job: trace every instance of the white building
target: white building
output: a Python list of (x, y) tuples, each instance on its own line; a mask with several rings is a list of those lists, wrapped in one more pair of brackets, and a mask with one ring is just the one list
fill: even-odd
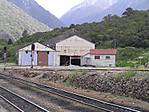
[(115, 49), (93, 49), (91, 50), (86, 54), (83, 56), (82, 55), (81, 61), (81, 65), (84, 66), (106, 66), (115, 67), (116, 61), (116, 54), (117, 50)]
[(60, 65), (64, 66), (65, 65), (81, 65), (81, 56), (85, 55), (86, 53), (90, 51), (90, 49), (95, 49), (95, 44), (84, 39), (78, 36), (74, 35), (75, 36), (72, 36), (66, 39), (60, 41), (56, 43), (56, 51), (60, 52), (59, 53)]
[[(57, 61), (57, 52), (56, 52), (52, 49), (37, 42), (33, 44), (35, 45), (34, 56), (33, 65), (40, 66), (57, 66), (56, 59)], [(31, 45), (29, 45), (23, 48), (18, 50), (18, 65), (22, 65), (24, 66), (33, 64), (30, 62), (32, 62), (31, 59), (32, 61), (31, 54), (32, 54), (31, 51)]]

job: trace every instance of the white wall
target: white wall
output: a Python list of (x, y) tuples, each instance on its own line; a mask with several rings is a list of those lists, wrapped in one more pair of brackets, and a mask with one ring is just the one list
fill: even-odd
[(53, 66), (54, 64), (54, 52), (49, 52), (48, 57), (48, 64), (49, 66)]
[[(26, 51), (19, 51), (19, 60), (18, 64), (21, 65), (31, 65), (31, 51), (27, 51), (29, 52), (27, 54)], [(35, 52), (34, 55), (34, 65), (37, 65), (37, 52)]]
[[(83, 56), (81, 60), (81, 65), (87, 65), (102, 66), (106, 66), (104, 67), (108, 66), (115, 67), (115, 63), (116, 57), (115, 55), (96, 55), (96, 56), (100, 56), (100, 59), (96, 59), (95, 60), (95, 55), (92, 55), (88, 54), (84, 56)], [(110, 59), (106, 59), (106, 56), (110, 56)]]
[(58, 52), (49, 52), (48, 59), (48, 65), (51, 66), (59, 66), (59, 59)]
[[(29, 52), (27, 54), (26, 51), (21, 50), (20, 52), (19, 50), (19, 56), (18, 65), (23, 66), (30, 66), (31, 64), (31, 51), (27, 51)], [(58, 60), (58, 56), (57, 52), (49, 52), (48, 59), (48, 65), (51, 66), (57, 66), (59, 61), (56, 60)], [(37, 66), (38, 64), (38, 56), (37, 51), (35, 51), (34, 56), (34, 65)]]
[[(37, 42), (33, 44), (35, 44), (34, 62), (34, 65), (38, 65), (38, 56), (37, 51), (49, 51), (48, 58), (48, 65), (51, 66), (56, 66), (57, 64), (56, 59), (57, 61), (58, 56), (57, 52), (56, 52), (52, 49)], [(31, 65), (31, 45), (29, 45), (25, 47), (21, 49), (20, 48), (18, 53), (19, 55), (18, 64), (21, 65)], [(25, 52), (28, 51), (28, 53)]]
[(69, 38), (62, 41), (58, 43), (56, 43), (56, 51), (60, 51), (61, 53), (61, 54), (65, 55), (63, 54), (68, 55), (73, 55), (71, 56), (76, 55), (81, 56), (83, 53), (83, 55), (87, 53), (90, 49), (95, 49), (95, 44), (92, 43), (77, 36), (73, 36)]

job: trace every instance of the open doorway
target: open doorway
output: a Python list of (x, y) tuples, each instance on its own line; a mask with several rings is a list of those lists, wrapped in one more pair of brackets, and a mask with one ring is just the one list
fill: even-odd
[[(72, 57), (68, 56), (60, 56), (60, 66), (64, 66), (75, 65), (80, 66), (81, 65), (81, 61), (80, 56), (70, 56)], [(69, 63), (71, 62), (71, 64)], [(71, 61), (70, 60), (71, 58)]]
[(80, 66), (81, 64), (81, 60), (79, 56), (72, 56), (71, 59), (71, 64), (74, 65)]
[(60, 56), (60, 66), (69, 66), (70, 64), (70, 56)]

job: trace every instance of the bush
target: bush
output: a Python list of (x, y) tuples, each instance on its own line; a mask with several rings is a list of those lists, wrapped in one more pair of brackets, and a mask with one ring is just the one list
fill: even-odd
[(76, 77), (85, 75), (87, 72), (84, 70), (74, 70), (76, 71), (72, 71), (67, 80), (65, 80), (64, 84), (67, 86), (73, 85), (71, 86), (75, 85), (72, 83), (75, 81), (73, 81)]
[(119, 80), (123, 79), (127, 80), (135, 76), (136, 74), (136, 72), (130, 71), (127, 72), (119, 73), (114, 76), (115, 78)]

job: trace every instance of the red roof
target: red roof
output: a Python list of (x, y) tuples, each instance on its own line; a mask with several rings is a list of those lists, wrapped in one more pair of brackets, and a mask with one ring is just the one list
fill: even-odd
[(117, 49), (91, 49), (89, 53), (89, 54), (96, 55), (116, 55)]

